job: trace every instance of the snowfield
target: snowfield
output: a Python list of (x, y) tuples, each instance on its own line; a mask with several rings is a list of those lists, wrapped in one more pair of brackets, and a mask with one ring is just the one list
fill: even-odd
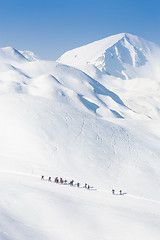
[(1, 224), (0, 239), (22, 239), (26, 240), (31, 239), (39, 240), (52, 239), (65, 239), (69, 240), (80, 239), (128, 239), (132, 240), (137, 239), (144, 239), (146, 240), (155, 239), (159, 240), (160, 202), (152, 201), (128, 195), (112, 195), (107, 191), (94, 191), (81, 188), (71, 187), (67, 185), (57, 185), (56, 183), (40, 181), (39, 177), (6, 172), (0, 174), (1, 186), (0, 185), (1, 197), (0, 220)]
[[(119, 34), (68, 52), (61, 57), (57, 62), (40, 60), (30, 51), (19, 51), (10, 47), (0, 49), (0, 183), (0, 239), (5, 240), (46, 240), (77, 239), (89, 240), (93, 239), (112, 240), (120, 239), (127, 240), (158, 240), (160, 233), (160, 193), (159, 189), (160, 179), (160, 80), (159, 64), (160, 60), (160, 48), (154, 44), (146, 41), (130, 34)], [(68, 180), (74, 179), (75, 183), (80, 182), (80, 187), (58, 184), (46, 180), (50, 175), (53, 179), (58, 176)], [(91, 186), (90, 190), (83, 188), (85, 182)], [(111, 189), (116, 189), (116, 194), (112, 195)], [(44, 174), (46, 181), (39, 180)], [(124, 195), (118, 195), (121, 188)]]

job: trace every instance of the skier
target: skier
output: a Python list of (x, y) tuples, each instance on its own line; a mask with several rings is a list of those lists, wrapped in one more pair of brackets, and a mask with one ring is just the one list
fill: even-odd
[(115, 194), (115, 190), (113, 188), (112, 190), (112, 194)]
[(64, 183), (67, 184), (67, 180), (64, 180)]
[(60, 183), (63, 184), (63, 180), (64, 179), (60, 178)]
[(120, 192), (120, 195), (122, 195), (122, 190), (118, 191)]
[(73, 184), (74, 180), (71, 180), (70, 183), (71, 186), (73, 186)]
[(77, 187), (81, 186), (80, 185), (79, 181), (77, 184)]
[(58, 183), (58, 177), (55, 178), (55, 183)]
[(90, 186), (88, 184), (88, 190), (90, 190)]
[(49, 177), (48, 181), (52, 182), (51, 181), (51, 177)]
[(44, 176), (42, 174), (41, 180), (44, 180)]
[(87, 188), (87, 183), (85, 183), (85, 188)]

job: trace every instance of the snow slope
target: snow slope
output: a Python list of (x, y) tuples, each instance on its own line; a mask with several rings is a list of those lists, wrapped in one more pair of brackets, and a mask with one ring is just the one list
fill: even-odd
[[(41, 97), (34, 97), (21, 94), (18, 96), (5, 96), (1, 97), (0, 112), (1, 110), (0, 129), (1, 134), (0, 149), (0, 160), (2, 169), (6, 170), (39, 174), (63, 176), (65, 178), (73, 178), (78, 181), (82, 182), (86, 181), (100, 188), (102, 187), (109, 190), (113, 187), (121, 188), (138, 195), (145, 196), (149, 198), (160, 199), (158, 190), (159, 186), (159, 148), (155, 147), (159, 144), (159, 123), (147, 121), (146, 122), (122, 121), (123, 122), (115, 121), (111, 122), (102, 120), (95, 116), (75, 109), (74, 105), (69, 105), (64, 99), (64, 103), (53, 100), (48, 100)], [(145, 191), (148, 187), (150, 191)], [(151, 187), (154, 183), (154, 188)]]
[[(105, 74), (99, 75), (98, 69), (95, 79), (93, 78), (95, 67), (88, 68), (91, 76), (76, 68), (56, 62), (28, 59), (18, 51), (11, 48), (0, 51), (0, 111), (1, 115), (0, 122), (0, 189), (1, 193), (0, 206), (0, 239), (4, 240), (33, 239), (45, 240), (78, 239), (118, 239), (128, 240), (153, 239), (158, 240), (160, 232), (159, 227), (160, 214), (159, 210), (160, 198), (159, 186), (160, 176), (160, 153), (159, 146), (160, 142), (159, 101), (159, 73), (157, 66), (157, 61), (143, 63), (139, 62), (142, 67), (137, 78), (126, 80)], [(66, 186), (39, 180), (42, 174), (45, 178), (58, 176), (68, 180), (73, 179), (84, 187), (85, 181), (92, 186), (91, 191), (81, 188)], [(121, 35), (110, 37), (110, 48), (116, 42), (125, 36)], [(143, 70), (155, 69), (153, 79), (148, 73), (148, 78), (143, 77)], [(110, 194), (113, 187), (118, 193), (121, 188), (126, 194), (122, 196)], [(144, 46), (143, 41), (138, 46)]]
[(80, 189), (68, 186), (61, 186), (54, 183), (39, 180), (36, 176), (18, 175), (14, 173), (9, 173), (6, 179), (6, 173), (0, 173), (0, 179), (1, 183), (0, 188), (1, 194), (0, 205), (1, 203), (0, 214), (0, 224), (1, 228), (0, 235), (0, 239), (9, 239), (16, 240), (20, 239), (27, 240), (31, 239), (40, 240), (60, 239), (73, 240), (90, 239), (95, 240), (98, 238), (105, 240), (110, 239), (121, 239), (138, 240), (142, 239), (149, 240), (151, 239), (158, 240), (160, 231), (158, 223), (160, 220), (159, 202), (143, 199), (129, 195), (119, 196), (112, 196), (108, 191), (90, 191), (80, 188)]

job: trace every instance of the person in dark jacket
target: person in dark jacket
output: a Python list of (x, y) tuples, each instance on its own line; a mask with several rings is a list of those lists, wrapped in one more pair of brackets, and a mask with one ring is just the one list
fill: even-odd
[(63, 184), (63, 180), (64, 179), (60, 178), (60, 183)]
[(112, 194), (115, 194), (115, 190), (113, 188), (112, 190)]
[(73, 186), (74, 180), (71, 180), (70, 183), (71, 186)]

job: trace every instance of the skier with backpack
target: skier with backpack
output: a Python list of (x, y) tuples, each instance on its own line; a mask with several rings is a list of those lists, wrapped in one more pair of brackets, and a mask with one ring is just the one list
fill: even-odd
[(58, 183), (58, 177), (55, 178), (55, 183)]
[(60, 178), (60, 183), (63, 184), (63, 180), (64, 179)]
[(70, 183), (71, 186), (73, 186), (73, 184), (74, 180), (71, 180)]

